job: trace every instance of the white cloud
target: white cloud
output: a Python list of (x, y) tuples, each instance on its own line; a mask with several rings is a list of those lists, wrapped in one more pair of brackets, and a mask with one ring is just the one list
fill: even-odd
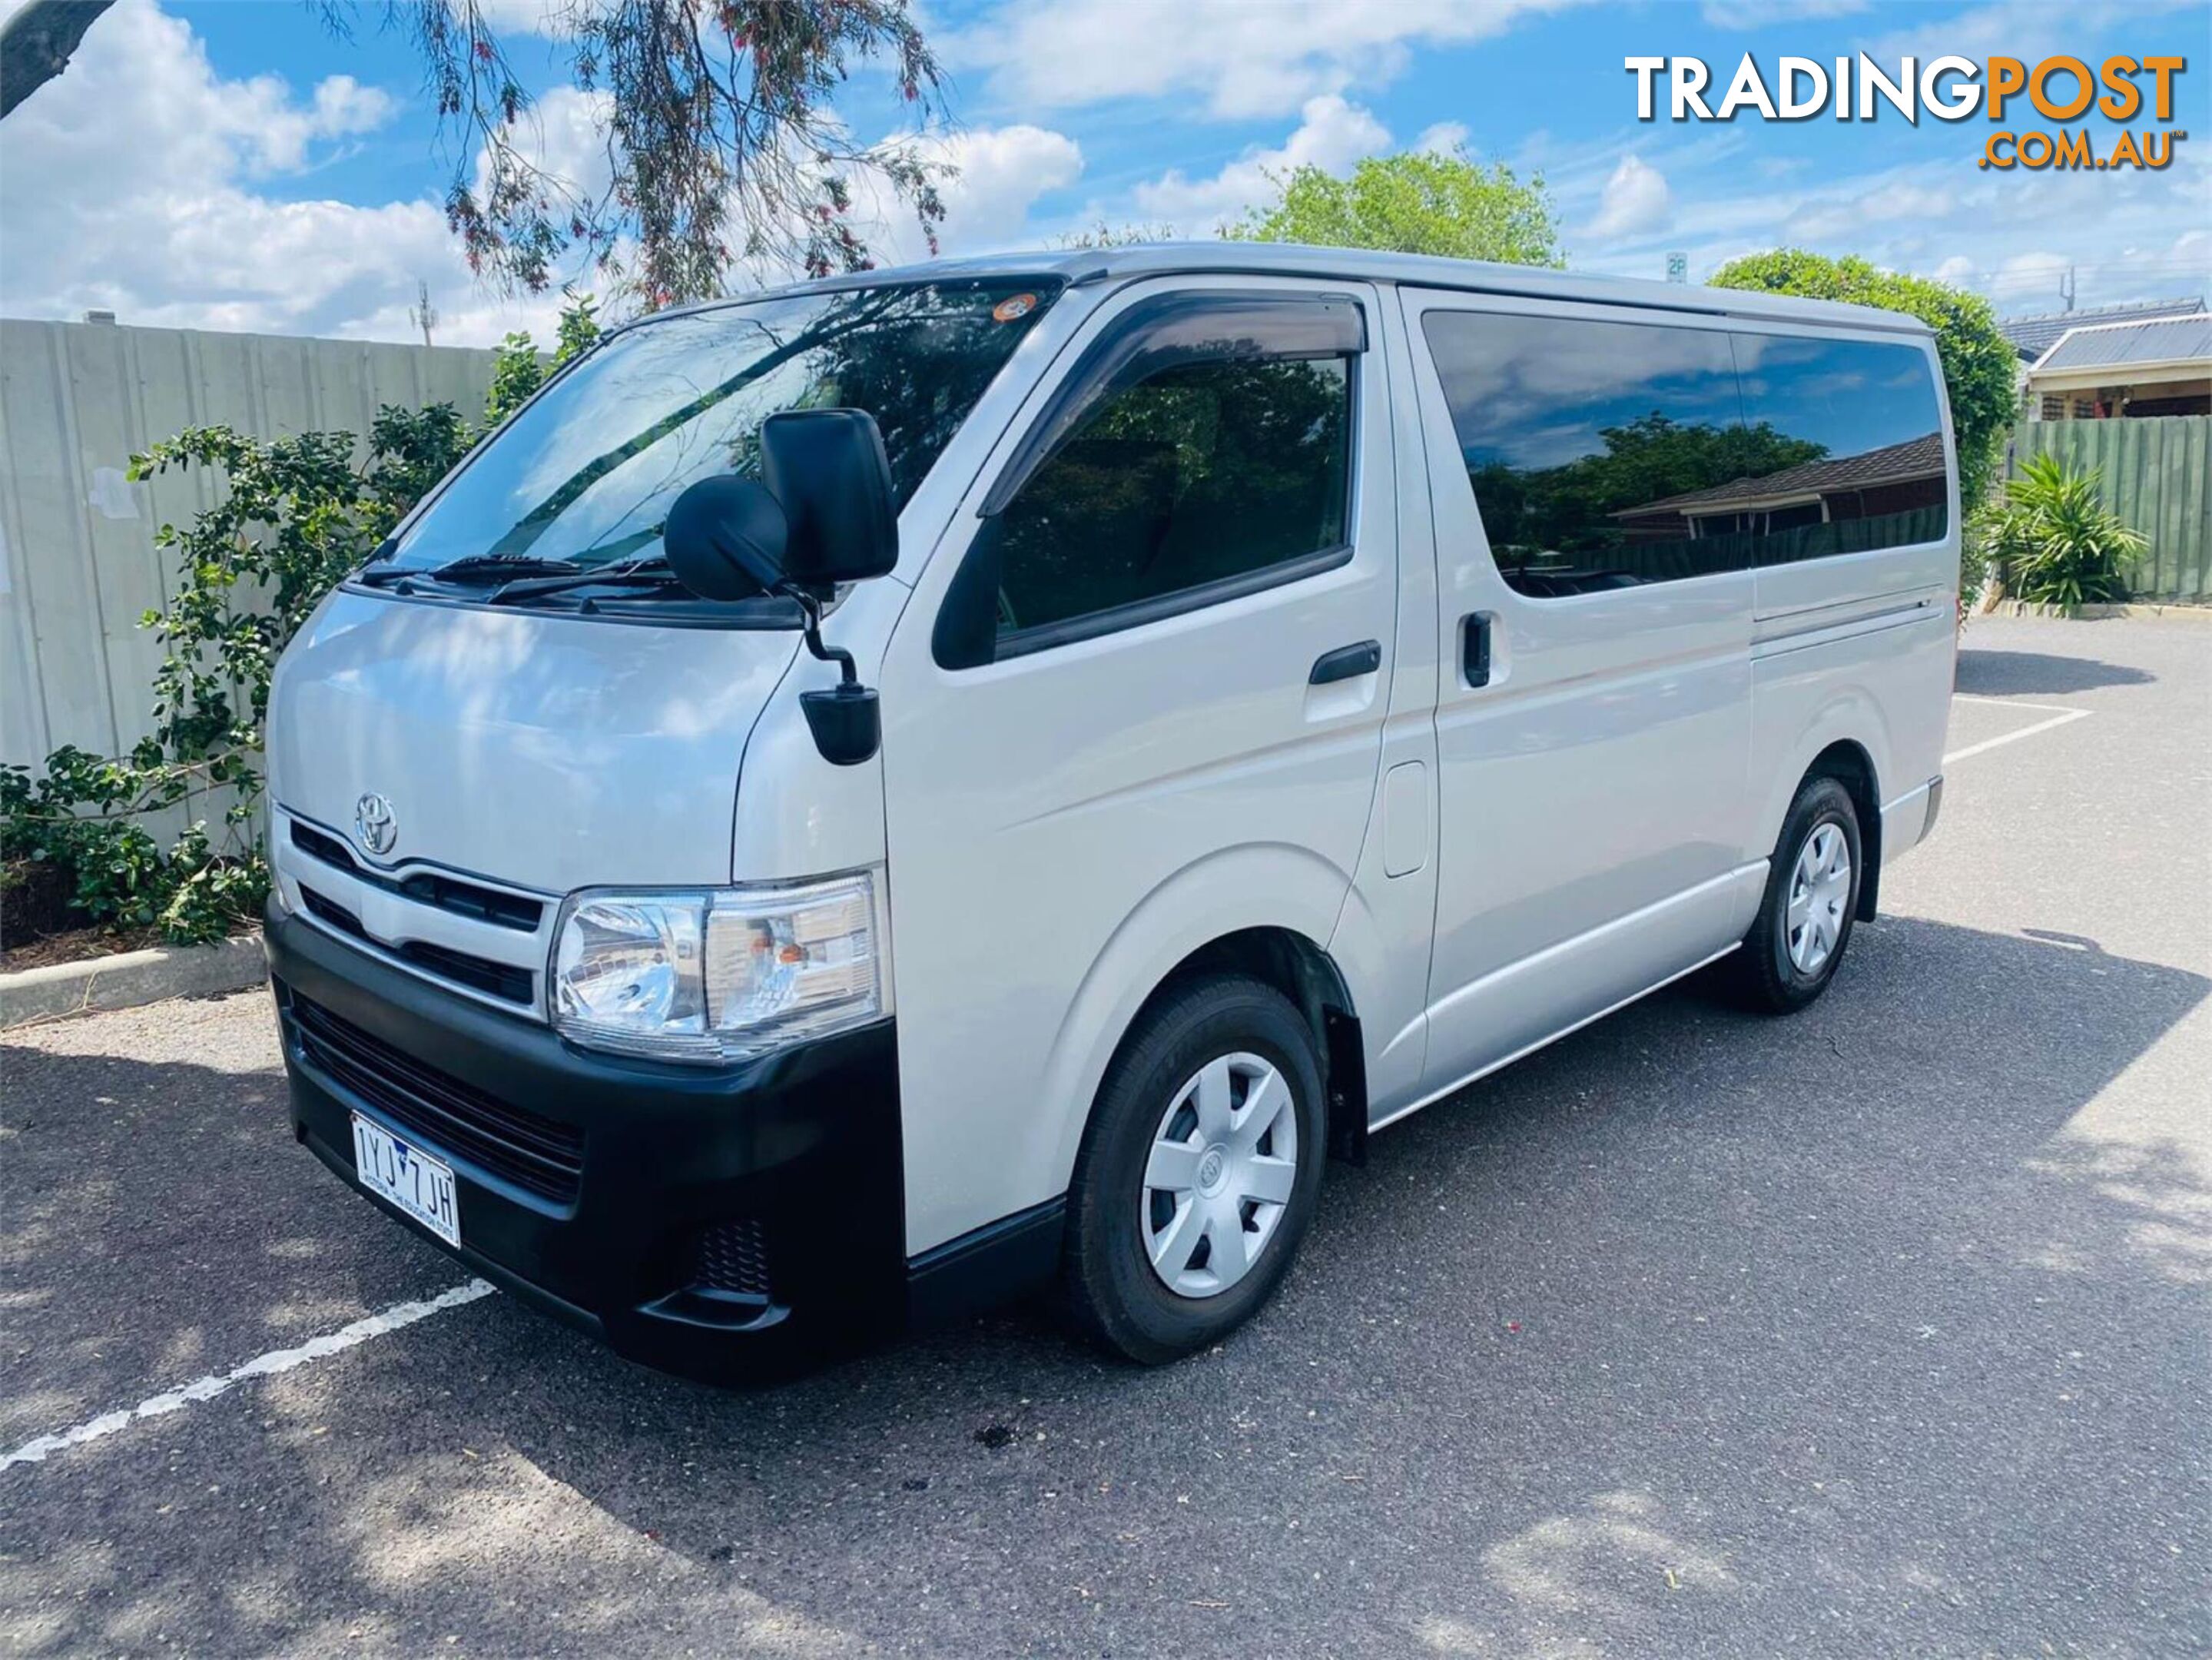
[[(603, 89), (584, 90), (561, 85), (539, 96), (522, 119), (520, 137), (523, 150), (534, 164), (587, 201), (596, 201), (604, 196), (611, 185), (612, 169), (605, 129), (612, 111), (612, 97)], [(480, 193), (485, 182), (486, 169), (480, 157), (477, 177)]]
[(1716, 27), (1742, 30), (1765, 27), (1781, 23), (1832, 18), (1861, 13), (1867, 9), (1868, 0), (1704, 0), (1700, 13), (1705, 21)]
[[(477, 288), (445, 224), (427, 145), (422, 198), (368, 204), (287, 199), (317, 165), (394, 119), (392, 94), (341, 75), (309, 87), (217, 75), (189, 27), (147, 0), (123, 0), (92, 29), (70, 70), (9, 117), (0, 142), (0, 295), (9, 313), (63, 317), (102, 305), (136, 322), (408, 339), (417, 277), (430, 283), (441, 343), (483, 344), (518, 325), (546, 333), (557, 299), (509, 301)], [(2212, 280), (2212, 155), (2184, 145), (2164, 173), (2002, 174), (1974, 169), (1970, 153), (1838, 179), (1808, 167), (1779, 179), (1787, 159), (1757, 155), (1754, 132), (1740, 126), (1659, 137), (1631, 129), (1563, 143), (1538, 131), (1510, 158), (1523, 174), (1540, 166), (1554, 191), (1579, 266), (1658, 275), (1651, 238), (1691, 251), (1693, 273), (1737, 254), (1791, 242), (1977, 284), (2011, 311), (2052, 304), (2054, 272), (2078, 261), (2081, 304), (2197, 291)], [(1268, 177), (1308, 161), (1338, 172), (1395, 147), (1383, 121), (1340, 87), (1389, 74), (1409, 43), (1470, 38), (1565, 0), (1503, 0), (1461, 9), (1425, 1), (1307, 10), (1210, 0), (1109, 9), (1103, 0), (1069, 0), (1062, 8), (1000, 10), (979, 32), (1042, 43), (1060, 55), (1029, 63), (980, 59), (999, 92), (1034, 79), (1062, 103), (1167, 88), (1216, 112), (1257, 100), (1300, 112), (1280, 144), (1215, 154), (1088, 204), (1066, 224), (1168, 221), (1200, 235), (1273, 195)], [(1015, 122), (926, 139), (962, 170), (946, 186), (945, 252), (977, 252), (1035, 240), (1039, 204), (1085, 179), (1085, 155), (1073, 137), (1045, 123)], [(557, 88), (536, 105), (532, 139), (546, 165), (596, 196), (607, 179), (601, 96)], [(862, 229), (887, 260), (923, 258), (927, 246), (903, 208), (861, 191)], [(1972, 39), (2026, 10), (1986, 4), (1957, 15)], [(1465, 127), (1443, 121), (1414, 140), (1426, 149), (1466, 140)], [(503, 13), (541, 17), (550, 0), (497, 0)], [(1145, 119), (1187, 116), (1184, 106), (1153, 106)]]
[[(1036, 240), (1024, 234), (1030, 210), (1040, 197), (1077, 182), (1085, 167), (1079, 146), (1065, 134), (1028, 124), (994, 129), (970, 129), (921, 143), (924, 152), (956, 170), (939, 189), (946, 216), (937, 234), (940, 251), (947, 255), (990, 252)], [(913, 213), (878, 181), (863, 177), (855, 180), (854, 226), (880, 264), (914, 264), (929, 258), (927, 240)]]
[(1957, 195), (1948, 185), (1926, 182), (1912, 176), (1878, 177), (1870, 186), (1855, 194), (1812, 200), (1787, 218), (1784, 227), (1789, 240), (1809, 242), (1831, 241), (1871, 228), (1940, 222), (1957, 210)]
[(555, 37), (568, 33), (565, 26), (566, 0), (476, 0), (477, 13), (495, 34), (535, 34), (546, 37)]
[(2193, 263), (2198, 270), (2212, 274), (2212, 231), (2194, 228), (2179, 237), (2166, 252), (2166, 258), (2179, 263)]
[(1403, 70), (1412, 47), (1468, 43), (1498, 35), (1522, 19), (1565, 9), (1583, 0), (1340, 0), (1334, 4), (1270, 4), (1254, 0), (1064, 0), (1040, 6), (1032, 0), (1008, 0), (981, 23), (942, 35), (937, 42), (956, 71), (975, 67), (988, 73), (992, 97), (1001, 104), (1040, 110), (1073, 107), (1116, 99), (1195, 94), (1216, 117), (1244, 118), (1287, 113), (1318, 94), (1342, 92), (1356, 83), (1380, 84)]
[[(1993, 271), (1974, 272), (1966, 279), (1970, 284), (1987, 287), (2007, 295), (2030, 311), (2057, 308), (2063, 280), (2074, 263), (2062, 254), (2043, 249), (2014, 254), (2003, 259)], [(2052, 302), (2048, 307), (2038, 302), (2037, 296), (2048, 295)]]
[(1385, 151), (1391, 143), (1389, 131), (1368, 110), (1333, 94), (1312, 97), (1304, 105), (1302, 123), (1278, 149), (1250, 150), (1210, 177), (1192, 179), (1178, 169), (1136, 187), (1132, 196), (1138, 217), (1167, 222), (1190, 234), (1204, 234), (1275, 197), (1273, 179), (1306, 164), (1340, 173), (1362, 158)]
[(1913, 9), (1928, 21), (1887, 33), (1863, 48), (1879, 61), (1890, 62), (1908, 54), (1924, 61), (1937, 55), (1954, 54), (1980, 59), (1992, 54), (2013, 55), (2030, 63), (2055, 53), (2080, 52), (2082, 40), (2161, 12), (2202, 8), (2203, 0), (2073, 0), (2073, 3), (2054, 4), (2049, 0), (1994, 0), (1956, 12), (1942, 12), (1932, 7)]
[[(500, 296), (472, 277), (434, 195), (376, 204), (282, 199), (271, 185), (313, 168), (336, 147), (390, 120), (397, 106), (390, 93), (338, 75), (300, 94), (274, 76), (234, 81), (218, 75), (191, 27), (148, 0), (122, 0), (91, 29), (69, 70), (11, 114), (0, 136), (0, 294), (9, 313), (69, 318), (97, 306), (135, 324), (395, 339), (419, 337), (410, 315), (419, 281), (429, 285), (440, 344), (488, 345), (516, 327), (549, 337), (559, 296)], [(939, 154), (961, 171), (945, 185), (946, 251), (975, 251), (1018, 241), (1031, 204), (1080, 177), (1083, 158), (1073, 139), (1031, 125), (969, 130), (934, 142)], [(540, 165), (595, 200), (609, 184), (605, 94), (556, 87), (526, 117), (526, 143)], [(886, 259), (921, 259), (928, 252), (910, 213), (861, 191), (862, 229)]]
[(397, 110), (396, 100), (381, 88), (363, 86), (349, 75), (337, 75), (325, 78), (315, 87), (313, 125), (318, 136), (338, 136), (370, 131), (385, 124)]
[(1448, 155), (1467, 145), (1472, 137), (1471, 131), (1464, 123), (1446, 121), (1435, 124), (1424, 130), (1416, 140), (1413, 148), (1417, 152)]
[(959, 132), (946, 147), (946, 157), (957, 174), (942, 191), (948, 213), (940, 240), (947, 252), (984, 251), (1020, 240), (1031, 205), (1044, 194), (1075, 184), (1085, 167), (1079, 146), (1065, 134), (1029, 125)]
[[(1743, 254), (1791, 245), (1832, 255), (1857, 254), (1884, 268), (1940, 277), (1980, 290), (2007, 314), (2055, 308), (2059, 277), (2074, 268), (2081, 306), (2198, 293), (2212, 289), (2212, 235), (2197, 228), (2212, 222), (2212, 155), (2184, 149), (2165, 172), (1984, 173), (1956, 159), (1911, 163), (1863, 174), (1730, 192), (1720, 179), (1701, 191), (1684, 192), (1670, 152), (1664, 153), (1677, 184), (1668, 245), (1689, 252), (1693, 277)], [(1577, 267), (1628, 275), (1659, 275), (1656, 253), (1633, 246), (1577, 252)]]
[(1624, 155), (1602, 189), (1598, 213), (1585, 234), (1598, 239), (1624, 239), (1664, 229), (1669, 219), (1672, 197), (1667, 177), (1632, 153)]
[(112, 307), (127, 322), (245, 330), (409, 336), (406, 310), (422, 278), (446, 317), (440, 340), (484, 342), (550, 307), (506, 304), (476, 293), (435, 202), (427, 199), (361, 205), (327, 200), (280, 200), (258, 185), (315, 165), (333, 144), (381, 126), (397, 108), (390, 94), (341, 75), (322, 82), (302, 97), (275, 76), (232, 81), (216, 74), (191, 28), (146, 0), (123, 0), (92, 27), (68, 70), (16, 110), (0, 131), (0, 290), (11, 313), (70, 317), (89, 307)]

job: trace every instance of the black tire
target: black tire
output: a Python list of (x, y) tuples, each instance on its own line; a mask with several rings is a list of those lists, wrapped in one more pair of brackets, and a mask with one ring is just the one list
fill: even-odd
[[(1804, 781), (1786, 818), (1771, 861), (1769, 877), (1759, 909), (1740, 948), (1722, 964), (1725, 982), (1737, 1001), (1754, 1012), (1784, 1015), (1805, 1007), (1826, 989), (1844, 958), (1854, 925), (1863, 869), (1859, 819), (1851, 796), (1839, 780), (1817, 775)], [(1823, 825), (1840, 828), (1851, 866), (1832, 946), (1809, 972), (1792, 959), (1788, 911), (1800, 855)]]
[[(1062, 1276), (1062, 1301), (1072, 1323), (1105, 1347), (1142, 1365), (1163, 1364), (1218, 1341), (1264, 1304), (1286, 1272), (1315, 1211), (1327, 1149), (1322, 1058), (1310, 1025), (1290, 1000), (1266, 983), (1242, 975), (1214, 974), (1194, 980), (1163, 995), (1140, 1016), (1106, 1072), (1078, 1156), (1072, 1180)], [(1211, 1062), (1239, 1052), (1259, 1057), (1275, 1068), (1291, 1091), (1298, 1141), (1291, 1190), (1244, 1276), (1212, 1295), (1190, 1298), (1170, 1289), (1153, 1268), (1143, 1235), (1146, 1175), (1156, 1134), (1184, 1086)]]

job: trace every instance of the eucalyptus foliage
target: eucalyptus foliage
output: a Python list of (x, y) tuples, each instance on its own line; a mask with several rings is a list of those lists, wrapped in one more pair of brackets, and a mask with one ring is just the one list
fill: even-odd
[[(454, 155), (445, 210), (472, 270), (492, 281), (542, 292), (564, 254), (584, 253), (647, 308), (719, 295), (733, 264), (795, 267), (816, 276), (873, 265), (855, 201), (879, 193), (912, 215), (933, 252), (945, 211), (938, 185), (949, 171), (927, 131), (942, 113), (939, 67), (905, 0), (560, 0), (546, 6), (544, 48), (586, 99), (599, 145), (589, 181), (545, 167), (522, 75), (510, 61), (502, 31), (517, 13), (493, 0), (386, 0), (384, 18), (413, 39)], [(855, 111), (833, 107), (864, 69), (882, 72), (896, 107), (912, 118), (902, 132), (864, 140)], [(334, 27), (351, 26), (343, 0), (320, 0)]]

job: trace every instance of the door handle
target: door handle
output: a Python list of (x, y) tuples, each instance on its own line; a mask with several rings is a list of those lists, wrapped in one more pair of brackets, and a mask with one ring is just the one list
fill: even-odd
[(1478, 612), (1467, 615), (1462, 618), (1463, 676), (1468, 687), (1477, 688), (1489, 684), (1492, 670), (1492, 617), (1490, 613)]
[(1370, 640), (1328, 651), (1315, 661), (1309, 677), (1310, 685), (1322, 685), (1377, 672), (1382, 663), (1382, 649), (1378, 641)]

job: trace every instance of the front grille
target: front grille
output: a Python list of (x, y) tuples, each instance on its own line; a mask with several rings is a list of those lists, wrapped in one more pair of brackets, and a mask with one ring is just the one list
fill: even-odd
[(408, 876), (398, 884), (398, 891), (414, 900), (459, 915), (526, 933), (534, 933), (540, 923), (543, 908), (539, 902), (437, 874), (420, 873)]
[(425, 942), (407, 942), (395, 948), (398, 955), (434, 974), (513, 1003), (527, 1006), (533, 999), (533, 976), (531, 970), (495, 962)]
[(300, 894), (308, 913), (334, 929), (356, 939), (377, 945), (426, 971), (512, 1003), (528, 1007), (534, 998), (534, 976), (531, 970), (485, 958), (426, 942), (413, 941), (389, 946), (373, 940), (356, 913), (302, 884)]
[(349, 849), (338, 840), (295, 820), (291, 824), (290, 839), (294, 846), (320, 861), (343, 870), (352, 872), (357, 868)]
[(419, 872), (397, 882), (359, 864), (343, 842), (296, 819), (290, 825), (290, 839), (295, 848), (315, 860), (360, 879), (401, 894), (419, 903), (475, 920), (526, 933), (535, 933), (542, 919), (543, 907), (538, 901), (437, 873)]
[(301, 901), (309, 913), (330, 927), (356, 939), (368, 939), (366, 931), (360, 919), (354, 912), (313, 890), (301, 886)]
[(294, 991), (288, 1003), (303, 1060), (349, 1089), (398, 1126), (416, 1133), (434, 1148), (444, 1149), (525, 1189), (559, 1202), (573, 1201), (578, 1192), (582, 1168), (583, 1137), (580, 1130), (508, 1104), (415, 1058)]
[(702, 1236), (698, 1248), (692, 1285), (695, 1290), (765, 1298), (770, 1294), (767, 1258), (761, 1225), (755, 1218), (715, 1225)]

